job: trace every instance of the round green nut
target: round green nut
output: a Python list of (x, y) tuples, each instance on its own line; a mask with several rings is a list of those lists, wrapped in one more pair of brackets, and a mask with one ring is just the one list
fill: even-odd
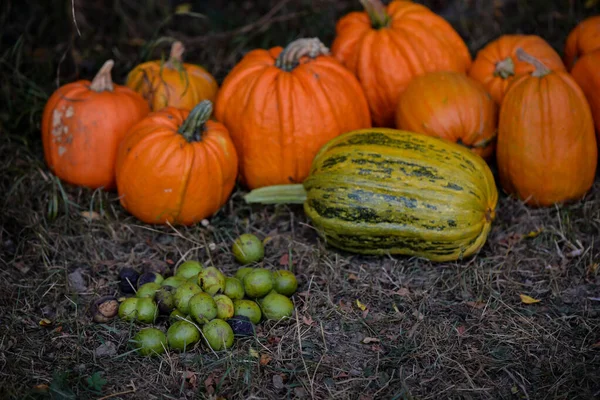
[(226, 279), (224, 274), (219, 270), (215, 267), (211, 266), (203, 270), (198, 276), (198, 284), (203, 290), (211, 295), (224, 292)]
[(274, 288), (274, 283), (273, 274), (268, 269), (262, 268), (257, 268), (244, 276), (243, 282), (246, 295), (250, 298), (258, 298), (266, 296)]
[(177, 288), (186, 283), (186, 279), (183, 278), (179, 276), (173, 276), (166, 278), (161, 284), (162, 287), (170, 287)]
[(294, 274), (287, 270), (278, 270), (273, 272), (274, 284), (274, 290), (278, 293), (284, 295), (288, 297), (292, 296), (296, 291), (298, 287), (298, 283), (296, 278)]
[(273, 292), (263, 298), (260, 304), (261, 306), (262, 312), (266, 319), (273, 320), (280, 320), (284, 318), (288, 318), (293, 315), (294, 307), (292, 301), (287, 297), (279, 293)]
[(189, 300), (196, 294), (202, 292), (202, 290), (196, 283), (189, 283), (184, 284), (177, 288), (174, 294), (175, 307), (183, 313), (187, 315), (189, 312)]
[(218, 294), (213, 297), (217, 307), (217, 318), (219, 319), (226, 320), (234, 316), (234, 305), (232, 299), (224, 294)]
[(225, 287), (224, 294), (228, 297), (233, 300), (239, 299), (243, 299), (245, 295), (244, 287), (242, 282), (240, 279), (233, 277), (226, 277)]
[(200, 332), (196, 326), (186, 321), (179, 321), (172, 324), (167, 331), (167, 341), (170, 349), (181, 351), (187, 351), (192, 349), (195, 344), (199, 341), (201, 337)]
[(202, 264), (197, 261), (189, 260), (182, 263), (177, 269), (174, 276), (180, 277), (187, 280), (188, 279), (199, 274), (204, 268)]
[(243, 278), (249, 273), (255, 269), (251, 267), (242, 267), (237, 270), (234, 277), (241, 281), (243, 281)]
[(248, 264), (262, 260), (264, 256), (264, 247), (262, 242), (255, 235), (246, 233), (239, 236), (234, 242), (232, 246), (232, 252), (236, 260), (243, 265)]
[(177, 309), (175, 309), (170, 313), (169, 318), (169, 322), (172, 323), (177, 322), (182, 320), (182, 318), (190, 320), (192, 319), (187, 315), (183, 313)]
[(159, 313), (157, 305), (152, 298), (146, 297), (142, 298), (139, 298), (137, 304), (137, 321), (148, 324), (153, 323), (156, 319)]
[(217, 305), (211, 295), (205, 292), (201, 292), (196, 294), (190, 299), (189, 304), (190, 315), (200, 324), (204, 324), (213, 319), (217, 317)]
[(262, 313), (260, 308), (258, 304), (251, 300), (244, 299), (242, 300), (234, 300), (234, 316), (244, 316), (250, 319), (253, 324), (258, 324), (262, 317)]
[(208, 345), (214, 350), (217, 351), (227, 349), (233, 346), (234, 340), (234, 334), (230, 325), (222, 319), (214, 319), (203, 326), (202, 332)]
[(125, 321), (131, 321), (137, 319), (137, 305), (139, 298), (135, 297), (130, 297), (125, 300), (121, 303), (119, 307), (118, 314), (119, 318)]
[(141, 298), (146, 297), (153, 298), (156, 292), (161, 289), (161, 285), (157, 283), (153, 282), (149, 282), (139, 287), (136, 294), (136, 297)]
[(168, 286), (164, 286), (159, 290), (157, 291), (154, 297), (159, 309), (159, 312), (166, 315), (171, 313), (175, 306), (174, 294), (175, 288)]
[(137, 349), (139, 354), (145, 356), (153, 356), (163, 354), (167, 347), (167, 339), (165, 334), (161, 330), (154, 328), (143, 328), (134, 336), (133, 340)]

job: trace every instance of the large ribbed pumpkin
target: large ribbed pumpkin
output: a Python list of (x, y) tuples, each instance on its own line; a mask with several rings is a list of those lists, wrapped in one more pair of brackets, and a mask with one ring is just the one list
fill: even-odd
[(396, 114), (396, 125), (398, 129), (421, 133), (446, 139), (464, 145), (482, 157), (488, 158), (494, 154), (497, 129), (498, 107), (487, 91), (476, 81), (461, 73), (445, 71), (427, 73), (412, 80), (400, 98)]
[(394, 127), (394, 116), (399, 97), (413, 78), (426, 72), (437, 71), (453, 71), (466, 73), (471, 63), (471, 57), (467, 47), (463, 40), (448, 22), (424, 6), (410, 1), (393, 1), (386, 7), (378, 0), (361, 0), (366, 12), (352, 12), (342, 17), (336, 25), (336, 36), (332, 46), (332, 53), (358, 77), (368, 99), (374, 125), (385, 127)]
[(184, 45), (177, 41), (172, 44), (170, 55), (167, 61), (158, 60), (148, 61), (138, 65), (130, 71), (127, 77), (126, 85), (142, 95), (148, 102), (152, 110), (156, 111), (168, 106), (190, 110), (203, 100), (214, 102), (218, 91), (218, 85), (214, 77), (205, 69), (198, 65), (183, 62)]
[(267, 50), (258, 49), (250, 52), (238, 63), (224, 80), (216, 102), (215, 117), (226, 125), (235, 144), (240, 161), (240, 179), (250, 189), (271, 185), (302, 182), (309, 173), (311, 163), (319, 148), (329, 140), (345, 132), (372, 126), (367, 102), (358, 81), (348, 70), (329, 54), (329, 50), (317, 39), (298, 39), (284, 49), (277, 47)]
[(496, 102), (500, 105), (508, 87), (514, 79), (522, 75), (532, 73), (536, 68), (529, 63), (521, 61), (516, 56), (517, 49), (521, 49), (537, 58), (549, 69), (554, 70), (565, 71), (565, 67), (558, 53), (541, 37), (534, 35), (515, 35), (504, 35), (489, 43), (478, 52), (469, 72), (470, 77), (480, 82), (492, 96)]
[(117, 188), (122, 206), (141, 221), (150, 224), (162, 224), (191, 225), (211, 216), (225, 204), (236, 182), (238, 161), (235, 149), (226, 129), (221, 123), (209, 119), (212, 113), (212, 102), (205, 100), (197, 105), (192, 111), (168, 107), (152, 113), (132, 127), (120, 145), (116, 165)]
[(564, 56), (564, 63), (570, 71), (576, 63), (577, 59), (587, 54), (600, 49), (600, 15), (596, 15), (587, 18), (580, 22), (569, 34), (565, 43)]
[(583, 56), (577, 61), (571, 72), (572, 76), (577, 82), (585, 94), (591, 109), (595, 123), (597, 139), (600, 143), (600, 49)]
[(457, 260), (478, 252), (485, 242), (494, 219), (498, 196), (492, 173), (484, 160), (463, 146), (423, 134), (384, 128), (374, 128), (351, 132), (340, 136), (327, 143), (315, 158), (310, 175), (302, 185), (288, 185), (263, 188), (250, 192), (245, 198), (248, 203), (303, 203), (306, 213), (321, 236), (334, 247), (360, 254), (398, 254), (423, 257), (433, 261)]
[(148, 105), (140, 95), (127, 87), (112, 83), (111, 71), (114, 64), (113, 60), (107, 60), (92, 81), (81, 80), (63, 85), (50, 96), (43, 111), (41, 130), (45, 161), (52, 172), (62, 180), (69, 183), (94, 189), (102, 187), (107, 190), (115, 189), (115, 162), (118, 146), (128, 130), (150, 112)]
[(583, 92), (571, 75), (563, 71), (551, 71), (536, 59), (521, 50), (518, 54), (521, 60), (535, 65), (536, 70), (532, 73), (516, 79), (507, 92), (500, 111), (499, 128), (497, 147), (497, 159), (501, 184), (505, 191), (521, 199), (531, 206), (547, 206), (581, 198), (590, 188), (594, 181), (597, 164), (597, 145), (590, 108)]

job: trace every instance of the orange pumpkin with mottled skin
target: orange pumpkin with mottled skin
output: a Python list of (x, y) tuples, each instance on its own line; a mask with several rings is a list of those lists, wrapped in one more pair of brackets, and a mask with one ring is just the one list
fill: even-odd
[(463, 145), (484, 158), (488, 158), (494, 154), (497, 126), (498, 107), (492, 98), (478, 82), (461, 73), (442, 71), (424, 74), (412, 80), (400, 98), (396, 114), (396, 125), (398, 129), (405, 130), (442, 138)]
[(516, 57), (517, 50), (521, 49), (536, 58), (551, 70), (562, 71), (566, 70), (559, 54), (541, 37), (534, 35), (503, 35), (489, 43), (478, 52), (469, 71), (469, 76), (480, 82), (491, 95), (497, 104), (501, 104), (505, 93), (512, 81), (522, 75), (532, 73), (536, 68), (529, 63), (521, 61)]
[(497, 148), (497, 160), (501, 185), (507, 193), (514, 195), (528, 204), (534, 206), (547, 206), (579, 199), (584, 196), (593, 184), (597, 166), (597, 145), (590, 108), (583, 92), (571, 75), (564, 71), (552, 71), (530, 55), (521, 50), (517, 54), (522, 61), (529, 62), (535, 66), (535, 72), (517, 77), (508, 89), (501, 107)]
[(259, 49), (249, 52), (233, 69), (225, 79), (218, 95), (214, 114), (228, 129), (235, 144), (240, 161), (240, 179), (250, 189), (271, 185), (301, 182), (308, 176), (313, 159), (321, 147), (331, 139), (343, 133), (372, 126), (366, 99), (356, 77), (328, 53), (328, 49), (317, 39), (300, 39), (291, 43), (284, 49), (277, 47), (267, 50)]
[(120, 145), (116, 165), (117, 186), (121, 205), (138, 219), (149, 224), (158, 224), (191, 225), (211, 216), (224, 205), (232, 191), (236, 181), (238, 162), (236, 151), (226, 128), (220, 123), (209, 119), (212, 112), (212, 103), (207, 100), (202, 102), (191, 111), (168, 107), (150, 114), (131, 129)]
[(145, 62), (135, 67), (127, 76), (126, 85), (142, 95), (148, 102), (152, 110), (156, 111), (168, 106), (190, 110), (203, 100), (214, 102), (218, 91), (218, 85), (214, 77), (205, 69), (197, 65), (182, 62), (182, 57), (184, 50), (183, 43), (176, 41), (172, 46), (169, 59), (165, 62), (158, 60)]
[(570, 71), (574, 66), (579, 58), (589, 53), (600, 50), (600, 15), (596, 15), (587, 18), (580, 22), (569, 34), (566, 41), (564, 51), (564, 63)]
[(81, 80), (63, 85), (54, 92), (48, 100), (43, 111), (41, 130), (45, 161), (52, 172), (60, 179), (71, 184), (92, 188), (115, 189), (115, 170), (114, 165), (119, 144), (129, 128), (146, 116), (150, 111), (146, 101), (138, 94), (129, 88), (112, 83), (111, 70), (114, 64), (113, 60), (108, 60), (99, 71), (93, 81)]
[(426, 72), (441, 71), (453, 71), (466, 73), (471, 64), (471, 57), (467, 47), (463, 40), (448, 22), (424, 6), (410, 1), (393, 1), (386, 7), (378, 0), (361, 0), (366, 12), (352, 12), (342, 17), (336, 24), (336, 36), (332, 45), (332, 54), (356, 75), (362, 86), (368, 100), (374, 125), (382, 127), (394, 127), (394, 117), (400, 95), (413, 78)]

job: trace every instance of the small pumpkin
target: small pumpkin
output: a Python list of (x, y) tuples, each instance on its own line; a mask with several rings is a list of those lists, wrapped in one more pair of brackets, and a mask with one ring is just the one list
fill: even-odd
[(426, 73), (412, 80), (400, 98), (396, 114), (396, 125), (398, 129), (410, 131), (438, 137), (464, 145), (483, 158), (488, 158), (494, 154), (497, 126), (498, 107), (491, 97), (480, 84), (464, 74), (448, 71)]
[(172, 44), (169, 60), (165, 62), (158, 60), (145, 62), (135, 67), (128, 75), (126, 85), (142, 95), (149, 103), (152, 110), (156, 111), (168, 106), (190, 110), (204, 99), (214, 102), (218, 91), (218, 85), (214, 77), (205, 69), (197, 65), (183, 62), (184, 45), (177, 41)]
[(352, 12), (342, 17), (336, 24), (336, 36), (332, 45), (332, 53), (357, 76), (363, 88), (369, 103), (374, 125), (384, 127), (393, 127), (398, 100), (407, 85), (414, 77), (427, 72), (447, 70), (466, 73), (471, 64), (471, 57), (468, 49), (463, 40), (449, 23), (426, 7), (410, 1), (393, 1), (386, 7), (378, 0), (361, 0), (365, 12)]
[(594, 181), (597, 164), (597, 146), (591, 111), (583, 92), (571, 75), (564, 71), (552, 71), (534, 57), (522, 50), (518, 50), (517, 55), (520, 61), (531, 63), (535, 68), (534, 72), (516, 78), (507, 92), (500, 111), (497, 159), (501, 185), (507, 193), (514, 195), (532, 206), (547, 206), (579, 199), (589, 190)]
[(119, 144), (129, 128), (146, 116), (150, 111), (148, 105), (140, 95), (129, 88), (112, 83), (111, 72), (114, 65), (114, 60), (107, 60), (92, 81), (84, 80), (69, 83), (58, 88), (49, 98), (44, 108), (41, 125), (41, 131), (45, 160), (50, 170), (62, 180), (69, 183), (94, 189), (102, 187), (107, 190), (115, 189), (115, 170), (114, 165)]
[(595, 124), (598, 143), (600, 140), (600, 49), (580, 57), (571, 71), (572, 76), (577, 82), (585, 94), (591, 109)]
[(240, 161), (240, 179), (250, 189), (277, 184), (302, 182), (309, 172), (311, 163), (318, 150), (329, 140), (341, 134), (352, 130), (372, 126), (366, 99), (358, 81), (348, 70), (329, 54), (328, 50), (318, 38), (293, 40), (286, 48), (274, 47), (269, 50), (257, 49), (247, 53), (226, 77), (219, 92), (215, 108), (215, 117), (227, 126), (237, 150)]
[(505, 92), (512, 81), (522, 75), (532, 73), (536, 68), (529, 63), (519, 60), (516, 55), (517, 50), (521, 49), (539, 60), (550, 70), (565, 71), (565, 67), (558, 53), (541, 37), (534, 35), (526, 35), (514, 34), (512, 35), (503, 35), (489, 43), (478, 52), (469, 72), (470, 77), (480, 82), (498, 104), (501, 105)]
[(205, 100), (199, 104), (191, 111), (170, 107), (154, 112), (132, 127), (120, 146), (116, 164), (117, 186), (121, 205), (138, 219), (149, 224), (172, 224), (191, 225), (214, 214), (225, 204), (235, 185), (238, 165), (238, 158), (226, 128), (220, 123), (209, 119), (212, 113), (212, 102)]
[(580, 22), (569, 34), (566, 41), (564, 51), (564, 62), (568, 69), (571, 70), (579, 58), (587, 54), (600, 49), (600, 15), (596, 15), (587, 18)]

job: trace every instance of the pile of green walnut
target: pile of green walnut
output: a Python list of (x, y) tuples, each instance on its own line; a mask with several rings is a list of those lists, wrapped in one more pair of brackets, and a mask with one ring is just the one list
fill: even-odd
[[(134, 342), (140, 354), (145, 355), (161, 354), (168, 350), (186, 351), (192, 349), (199, 341), (216, 351), (230, 348), (234, 343), (234, 336), (248, 336), (254, 334), (254, 326), (264, 320), (279, 320), (293, 316), (294, 306), (290, 298), (297, 291), (298, 283), (294, 274), (286, 270), (271, 271), (265, 268), (242, 267), (232, 276), (225, 276), (216, 266), (205, 267), (199, 262), (190, 260), (181, 264), (172, 276), (166, 278), (156, 271), (137, 276), (131, 269), (121, 270), (121, 291), (132, 292), (135, 285), (135, 297), (126, 298), (118, 307), (118, 315), (122, 320), (153, 325), (161, 315), (167, 316), (170, 323), (166, 333), (155, 327), (142, 328), (134, 337)], [(243, 264), (259, 261), (264, 255), (262, 244), (254, 235), (245, 234), (240, 236), (234, 243), (232, 250), (237, 261)]]

